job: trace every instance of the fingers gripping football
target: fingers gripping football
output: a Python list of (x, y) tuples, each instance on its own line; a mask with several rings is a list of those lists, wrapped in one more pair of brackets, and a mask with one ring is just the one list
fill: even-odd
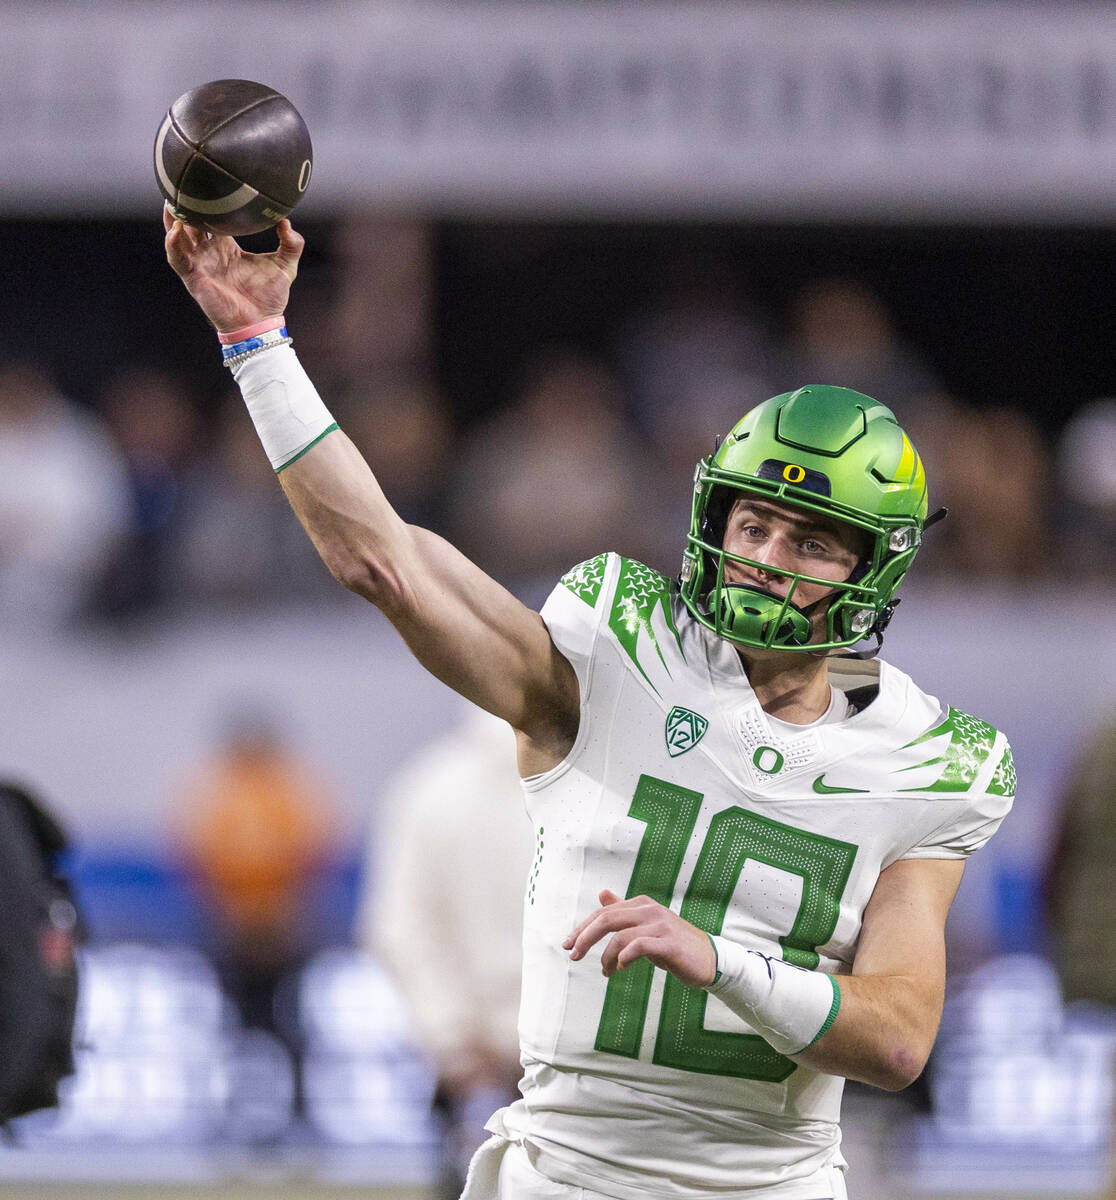
[(671, 973), (688, 986), (704, 987), (712, 983), (716, 973), (716, 955), (710, 940), (705, 933), (650, 897), (640, 895), (625, 900), (606, 889), (600, 893), (601, 907), (589, 915), (573, 929), (562, 944), (574, 961), (583, 958), (592, 947), (607, 938), (601, 957), (602, 972), (609, 977), (642, 958)]
[(220, 332), (240, 329), (265, 317), (283, 314), (291, 285), (296, 275), (305, 240), (285, 220), (276, 225), (279, 246), (270, 253), (245, 252), (232, 237), (211, 234), (177, 221), (165, 205), (163, 213), (167, 259), (210, 321)]

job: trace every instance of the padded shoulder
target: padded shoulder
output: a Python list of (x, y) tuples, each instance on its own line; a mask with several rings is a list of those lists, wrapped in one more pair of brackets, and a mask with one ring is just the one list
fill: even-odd
[(621, 659), (658, 693), (664, 678), (671, 678), (673, 663), (684, 657), (673, 609), (676, 588), (666, 576), (635, 560), (608, 553), (583, 562), (564, 575), (542, 608), (542, 615), (559, 650), (573, 663), (580, 676), (587, 667), (597, 638), (603, 631), (622, 653)]
[(561, 586), (569, 590), (592, 608), (596, 607), (602, 593), (608, 561), (613, 555), (602, 553), (593, 558), (586, 560), (572, 568), (563, 575), (559, 582)]
[(1002, 734), (987, 722), (950, 706), (935, 726), (908, 744), (904, 749), (927, 745), (927, 764), (941, 764), (936, 781), (921, 790), (932, 792), (966, 792), (975, 788), (1001, 795), (1014, 795), (1015, 773), (1010, 748)]
[(947, 817), (930, 838), (905, 857), (967, 857), (982, 847), (999, 827), (1012, 806), (1016, 785), (1016, 774), (1011, 749), (1005, 736), (988, 723), (950, 706), (935, 726), (903, 749), (917, 751), (927, 759), (922, 767), (932, 767), (935, 774), (933, 781), (922, 785), (919, 790), (954, 802), (947, 806)]
[(572, 568), (563, 575), (541, 609), (541, 615), (556, 647), (573, 666), (578, 677), (583, 697), (588, 695), (590, 664), (603, 616), (607, 609), (606, 595), (614, 584), (620, 557), (611, 553), (603, 553)]

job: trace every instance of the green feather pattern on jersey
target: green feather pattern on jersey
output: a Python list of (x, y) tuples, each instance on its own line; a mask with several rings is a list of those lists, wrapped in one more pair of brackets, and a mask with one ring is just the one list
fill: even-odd
[(585, 561), (572, 568), (561, 578), (560, 583), (588, 604), (591, 608), (596, 606), (603, 584), (607, 555), (603, 553), (593, 558)]
[(1008, 747), (998, 765), (988, 789), (988, 793), (1000, 795), (1014, 796), (1016, 789), (1016, 772), (1010, 747)]
[[(944, 754), (906, 769), (915, 769), (942, 763), (942, 773), (931, 786), (905, 790), (931, 792), (963, 792), (969, 789), (991, 753), (997, 734), (996, 729), (980, 719), (950, 707), (946, 717), (938, 726), (908, 744), (904, 749), (946, 734), (950, 734), (950, 742)], [(1014, 777), (1009, 751), (1005, 756)], [(1002, 761), (997, 771), (997, 779), (1005, 765)]]
[(658, 695), (657, 689), (639, 660), (638, 654), (640, 631), (644, 633), (654, 648), (664, 669), (671, 674), (652, 624), (652, 619), (657, 609), (661, 609), (665, 621), (682, 653), (681, 640), (671, 612), (671, 582), (658, 572), (636, 561), (622, 558), (608, 623), (620, 644)]

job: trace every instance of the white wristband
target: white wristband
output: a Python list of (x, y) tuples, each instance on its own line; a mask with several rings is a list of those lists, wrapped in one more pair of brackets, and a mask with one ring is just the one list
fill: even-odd
[(789, 1055), (800, 1053), (816, 1042), (833, 1024), (840, 1007), (840, 990), (835, 978), (824, 973), (808, 970), (745, 948), (721, 937), (710, 935), (717, 957), (717, 974), (706, 990), (747, 1022), (778, 1052)]
[(277, 472), (291, 464), (326, 434), (337, 429), (337, 425), (302, 366), (291, 345), (275, 345), (249, 357), (233, 370), (233, 376), (240, 389), (260, 439), (273, 467)]

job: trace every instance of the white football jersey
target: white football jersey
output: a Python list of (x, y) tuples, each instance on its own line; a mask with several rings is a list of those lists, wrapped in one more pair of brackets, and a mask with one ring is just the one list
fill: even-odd
[(525, 1141), (543, 1175), (621, 1197), (764, 1196), (813, 1196), (795, 1185), (838, 1159), (841, 1080), (784, 1058), (716, 999), (641, 961), (605, 980), (598, 965), (606, 938), (584, 960), (572, 963), (561, 942), (578, 922), (599, 906), (599, 891), (650, 895), (704, 929), (804, 967), (839, 974), (851, 971), (865, 908), (882, 869), (902, 858), (964, 858), (990, 838), (1012, 803), (1015, 770), (1005, 737), (986, 723), (941, 704), (888, 664), (849, 659), (831, 663), (831, 681), (849, 694), (853, 715), (793, 731), (768, 719), (750, 687), (737, 650), (693, 620), (669, 580), (639, 563), (608, 553), (582, 564), (565, 575), (541, 611), (553, 640), (576, 670), (581, 690), (581, 721), (576, 743), (562, 764), (524, 782), (537, 840), (525, 903), (524, 973), (520, 1028), (525, 1071), (524, 1099), (502, 1115), (502, 1130)]

